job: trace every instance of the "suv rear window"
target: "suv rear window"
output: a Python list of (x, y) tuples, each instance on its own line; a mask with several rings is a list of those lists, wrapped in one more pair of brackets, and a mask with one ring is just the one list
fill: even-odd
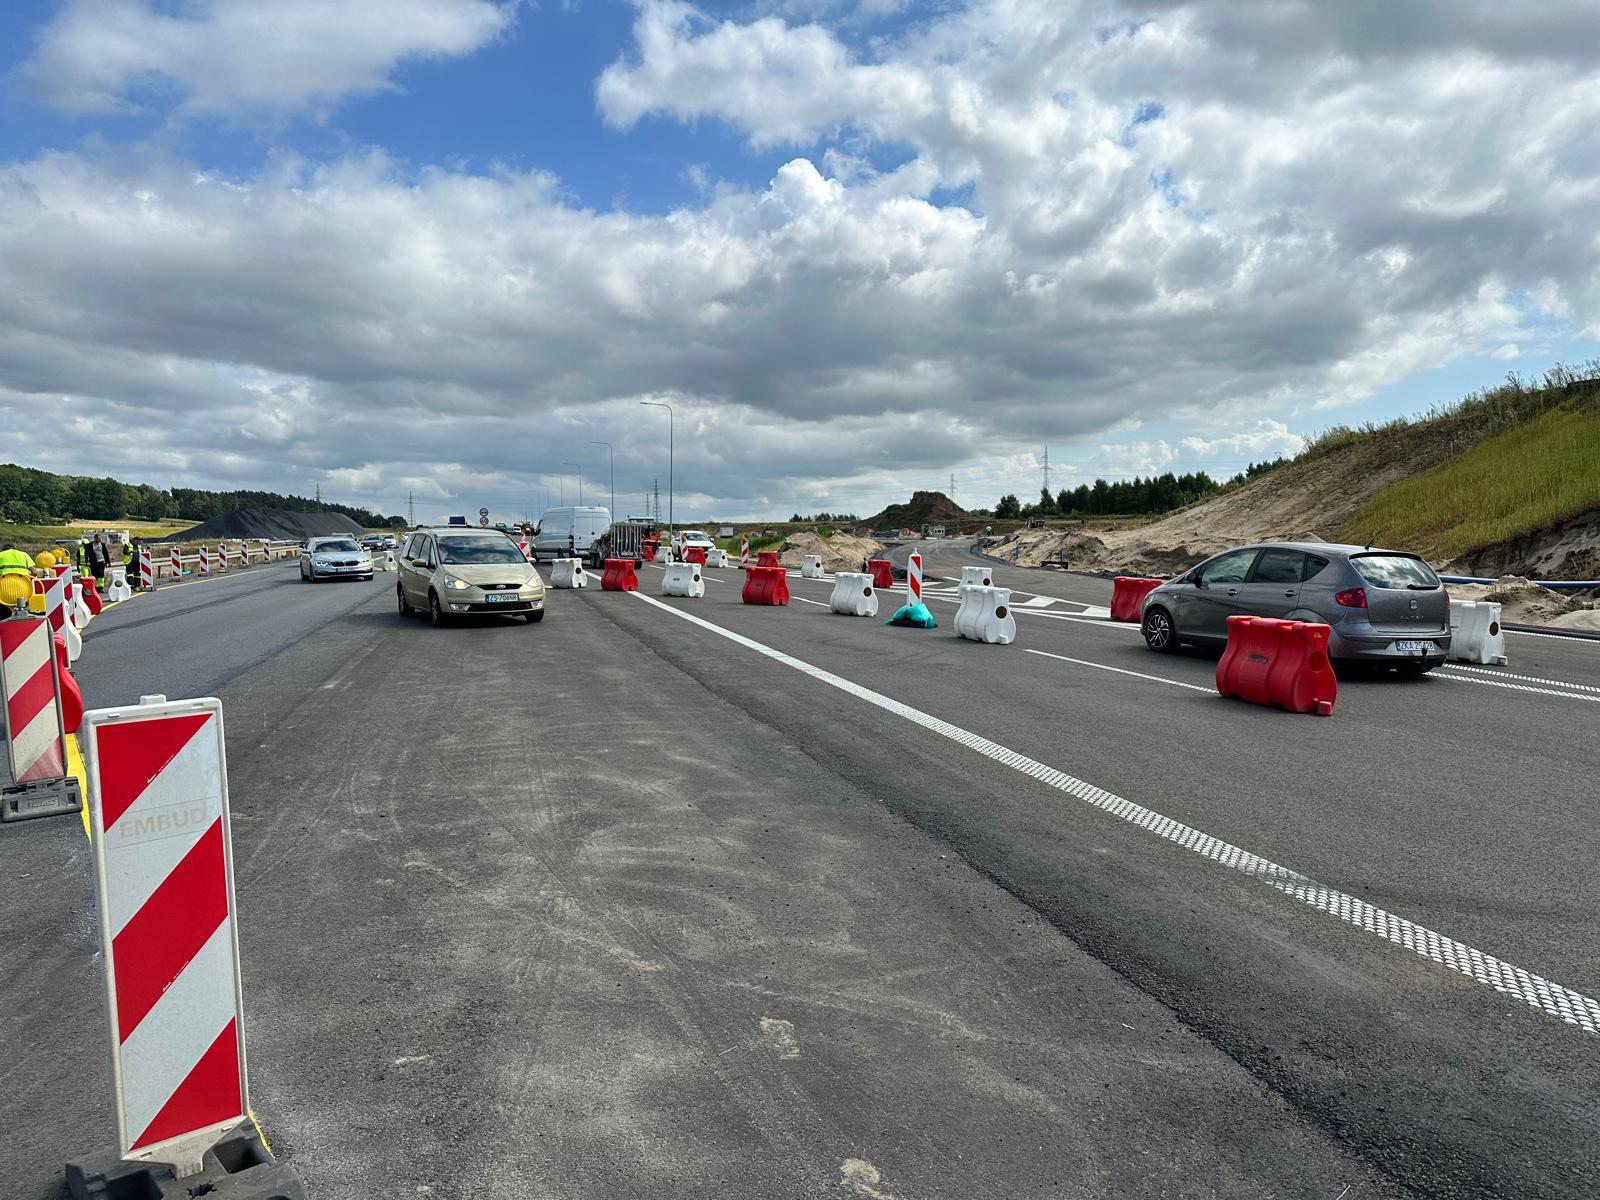
[(1352, 556), (1351, 563), (1367, 584), (1382, 589), (1430, 589), (1440, 586), (1439, 578), (1426, 563), (1414, 557), (1392, 554), (1369, 554)]

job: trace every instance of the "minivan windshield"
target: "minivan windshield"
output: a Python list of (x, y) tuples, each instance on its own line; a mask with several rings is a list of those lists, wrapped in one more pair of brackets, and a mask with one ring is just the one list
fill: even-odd
[(1420, 559), (1399, 554), (1367, 554), (1352, 556), (1351, 562), (1368, 585), (1383, 589), (1430, 589), (1440, 586), (1440, 581), (1430, 567)]
[(443, 564), (481, 564), (521, 563), (526, 561), (520, 549), (506, 537), (454, 535), (443, 535), (438, 538)]

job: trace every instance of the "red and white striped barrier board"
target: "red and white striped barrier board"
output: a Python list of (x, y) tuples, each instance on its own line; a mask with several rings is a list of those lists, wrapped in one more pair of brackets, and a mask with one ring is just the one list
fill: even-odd
[(741, 536), (740, 555), (741, 568), (748, 566), (749, 560), (749, 539), (748, 535)]
[(907, 583), (907, 604), (913, 604), (922, 603), (922, 559), (920, 553), (913, 551), (908, 558)]
[(180, 550), (175, 544), (170, 553), (170, 568), (174, 578), (180, 578), (182, 574), (182, 567)]
[(173, 1163), (179, 1176), (198, 1170), (203, 1153), (249, 1112), (221, 705), (215, 698), (170, 702), (154, 696), (139, 705), (91, 711), (84, 715), (101, 937), (108, 1003), (120, 1155), (126, 1158)]
[(229, 552), (225, 544), (218, 544), (218, 553), (219, 569), (225, 571), (229, 569), (230, 563)]
[(13, 781), (20, 784), (65, 777), (67, 761), (59, 693), (56, 654), (48, 621), (39, 619), (14, 619), (0, 622), (0, 688), (4, 695), (8, 756)]
[(210, 565), (209, 562), (209, 552), (207, 546), (201, 545), (198, 551), (198, 557), (197, 566), (198, 574), (203, 576), (209, 574)]
[(519, 548), (525, 559), (530, 558), (530, 550), (528, 540), (522, 540), (518, 542)]
[(67, 611), (68, 581), (64, 575), (57, 575), (44, 582), (45, 608), (45, 616), (52, 630), (59, 631), (64, 627)]
[(155, 579), (153, 561), (153, 552), (147, 547), (141, 547), (139, 554), (139, 569), (140, 587), (144, 590), (150, 590), (154, 588)]

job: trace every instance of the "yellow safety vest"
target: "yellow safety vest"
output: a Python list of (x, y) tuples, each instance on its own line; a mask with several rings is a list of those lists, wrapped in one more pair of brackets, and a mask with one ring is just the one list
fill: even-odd
[(33, 559), (22, 551), (13, 549), (0, 552), (0, 575), (13, 574), (32, 575)]

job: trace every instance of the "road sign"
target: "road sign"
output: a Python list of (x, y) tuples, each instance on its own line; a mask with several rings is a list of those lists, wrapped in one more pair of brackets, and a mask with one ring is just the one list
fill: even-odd
[(479, 517), (479, 523), (480, 527), (487, 527), (489, 524), (489, 518), (485, 515)]
[(481, 507), (478, 511), (481, 518), (488, 518), (489, 514), (489, 510), (485, 507)]
[(221, 704), (215, 698), (171, 702), (151, 696), (139, 705), (91, 711), (84, 715), (102, 953), (109, 1011), (119, 1153), (125, 1158), (172, 1163), (178, 1176), (197, 1172), (205, 1151), (247, 1115), (248, 1099)]

